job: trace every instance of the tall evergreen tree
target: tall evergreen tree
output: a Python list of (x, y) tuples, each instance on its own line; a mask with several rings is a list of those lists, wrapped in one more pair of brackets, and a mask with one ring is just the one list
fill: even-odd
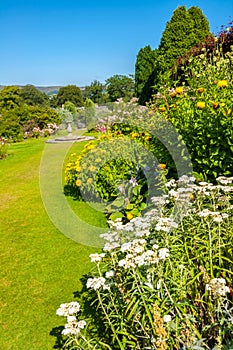
[(193, 45), (191, 46), (194, 46), (199, 43), (201, 42), (207, 37), (211, 36), (209, 23), (208, 20), (203, 13), (199, 7), (193, 6), (188, 11), (189, 15), (191, 16), (193, 23), (193, 29), (195, 37), (195, 41)]
[[(169, 22), (167, 22), (166, 27), (163, 33), (158, 49), (154, 51), (154, 68), (152, 73), (147, 73), (152, 71), (151, 60), (149, 60), (149, 51), (148, 47), (140, 50), (138, 54), (135, 70), (136, 90), (137, 96), (141, 102), (149, 101), (152, 94), (152, 86), (155, 86), (155, 92), (156, 90), (156, 86), (163, 84), (167, 75), (169, 75), (170, 70), (173, 66), (178, 58), (184, 56), (186, 52), (199, 43), (205, 40), (206, 36), (211, 36), (209, 27), (209, 23), (207, 19), (199, 8), (194, 6), (187, 10), (185, 6), (179, 6), (174, 12)], [(143, 80), (143, 74), (145, 74), (145, 80)], [(146, 94), (143, 93), (147, 90)]]
[(162, 77), (165, 72), (170, 70), (175, 63), (178, 58), (185, 55), (188, 50), (202, 41), (204, 41), (206, 37), (211, 35), (210, 33), (209, 24), (207, 19), (202, 12), (198, 7), (191, 7), (188, 11), (185, 6), (180, 6), (174, 11), (170, 21), (167, 24), (162, 36), (158, 50), (158, 58), (156, 64), (156, 70), (155, 74), (156, 76), (155, 83), (162, 83)]
[(152, 48), (148, 45), (143, 48), (139, 50), (136, 61), (135, 68), (135, 93), (137, 98), (138, 96), (139, 100), (139, 104), (144, 104), (148, 100), (152, 93), (152, 87), (154, 80), (154, 71), (156, 55), (156, 50), (152, 50)]

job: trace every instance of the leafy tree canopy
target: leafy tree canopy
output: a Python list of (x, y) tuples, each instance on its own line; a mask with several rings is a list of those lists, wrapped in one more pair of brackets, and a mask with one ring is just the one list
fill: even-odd
[(12, 109), (20, 105), (22, 101), (21, 98), (21, 90), (19, 87), (15, 86), (5, 86), (0, 92), (0, 107), (3, 108), (8, 109)]
[(49, 101), (49, 97), (44, 93), (38, 90), (35, 86), (31, 85), (27, 85), (21, 88), (20, 94), (23, 102), (29, 105), (35, 106), (42, 105), (40, 106), (44, 106), (48, 105)]
[(67, 101), (71, 102), (77, 107), (79, 107), (83, 105), (83, 101), (81, 92), (80, 88), (75, 85), (66, 85), (68, 86), (61, 87), (58, 92), (56, 100), (57, 106), (61, 106), (60, 107), (66, 103)]
[(84, 98), (88, 98), (92, 100), (95, 103), (101, 104), (101, 103), (105, 102), (105, 85), (98, 81), (99, 80), (94, 80), (91, 84), (90, 86), (86, 86), (83, 94)]
[(134, 79), (132, 76), (118, 75), (114, 75), (106, 80), (107, 94), (108, 92), (109, 97), (108, 97), (110, 102), (114, 102), (115, 101), (119, 98), (123, 98), (125, 102), (126, 101), (129, 101), (134, 95), (135, 86)]

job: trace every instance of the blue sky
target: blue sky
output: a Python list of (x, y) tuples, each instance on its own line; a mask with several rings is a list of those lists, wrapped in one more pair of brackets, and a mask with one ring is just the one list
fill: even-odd
[(167, 21), (171, 18), (173, 11), (179, 6), (184, 5), (188, 8), (192, 6), (198, 6), (209, 20), (211, 31), (215, 33), (220, 30), (221, 25), (227, 25), (229, 21), (233, 19), (233, 0), (204, 0), (200, 1), (152, 0), (135, 1), (127, 0), (101, 0), (97, 1), (91, 0), (30, 0), (0, 0), (0, 85), (29, 84), (40, 86), (74, 84), (78, 86), (88, 85), (95, 79), (103, 82), (109, 77), (115, 74), (133, 74), (137, 54), (140, 48), (150, 44), (153, 49), (158, 46)]

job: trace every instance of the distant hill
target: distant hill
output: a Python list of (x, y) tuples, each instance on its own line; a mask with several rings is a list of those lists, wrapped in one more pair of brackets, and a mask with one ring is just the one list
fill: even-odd
[[(35, 86), (38, 90), (50, 96), (50, 95), (54, 95), (58, 93), (59, 89), (63, 86)], [(0, 85), (0, 90), (1, 90), (5, 87), (4, 85)], [(79, 86), (80, 90), (84, 90), (86, 88), (84, 87), (80, 87)], [(24, 86), (22, 85), (15, 85), (21, 88)]]

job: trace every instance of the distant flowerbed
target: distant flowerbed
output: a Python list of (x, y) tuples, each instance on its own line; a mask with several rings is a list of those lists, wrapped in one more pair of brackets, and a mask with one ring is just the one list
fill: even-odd
[(165, 183), (163, 195), (153, 198), (153, 208), (147, 211), (144, 216), (135, 218), (123, 226), (121, 219), (109, 221), (110, 231), (102, 235), (106, 243), (102, 252), (90, 255), (90, 259), (96, 266), (95, 270), (86, 280), (86, 284), (79, 302), (72, 302), (61, 305), (56, 314), (66, 317), (66, 324), (62, 332), (66, 349), (209, 349), (230, 349), (233, 345), (233, 324), (232, 279), (233, 249), (232, 244), (233, 192), (232, 177), (218, 177), (216, 185), (205, 182), (195, 183), (195, 178), (183, 176), (176, 181), (172, 179)]

